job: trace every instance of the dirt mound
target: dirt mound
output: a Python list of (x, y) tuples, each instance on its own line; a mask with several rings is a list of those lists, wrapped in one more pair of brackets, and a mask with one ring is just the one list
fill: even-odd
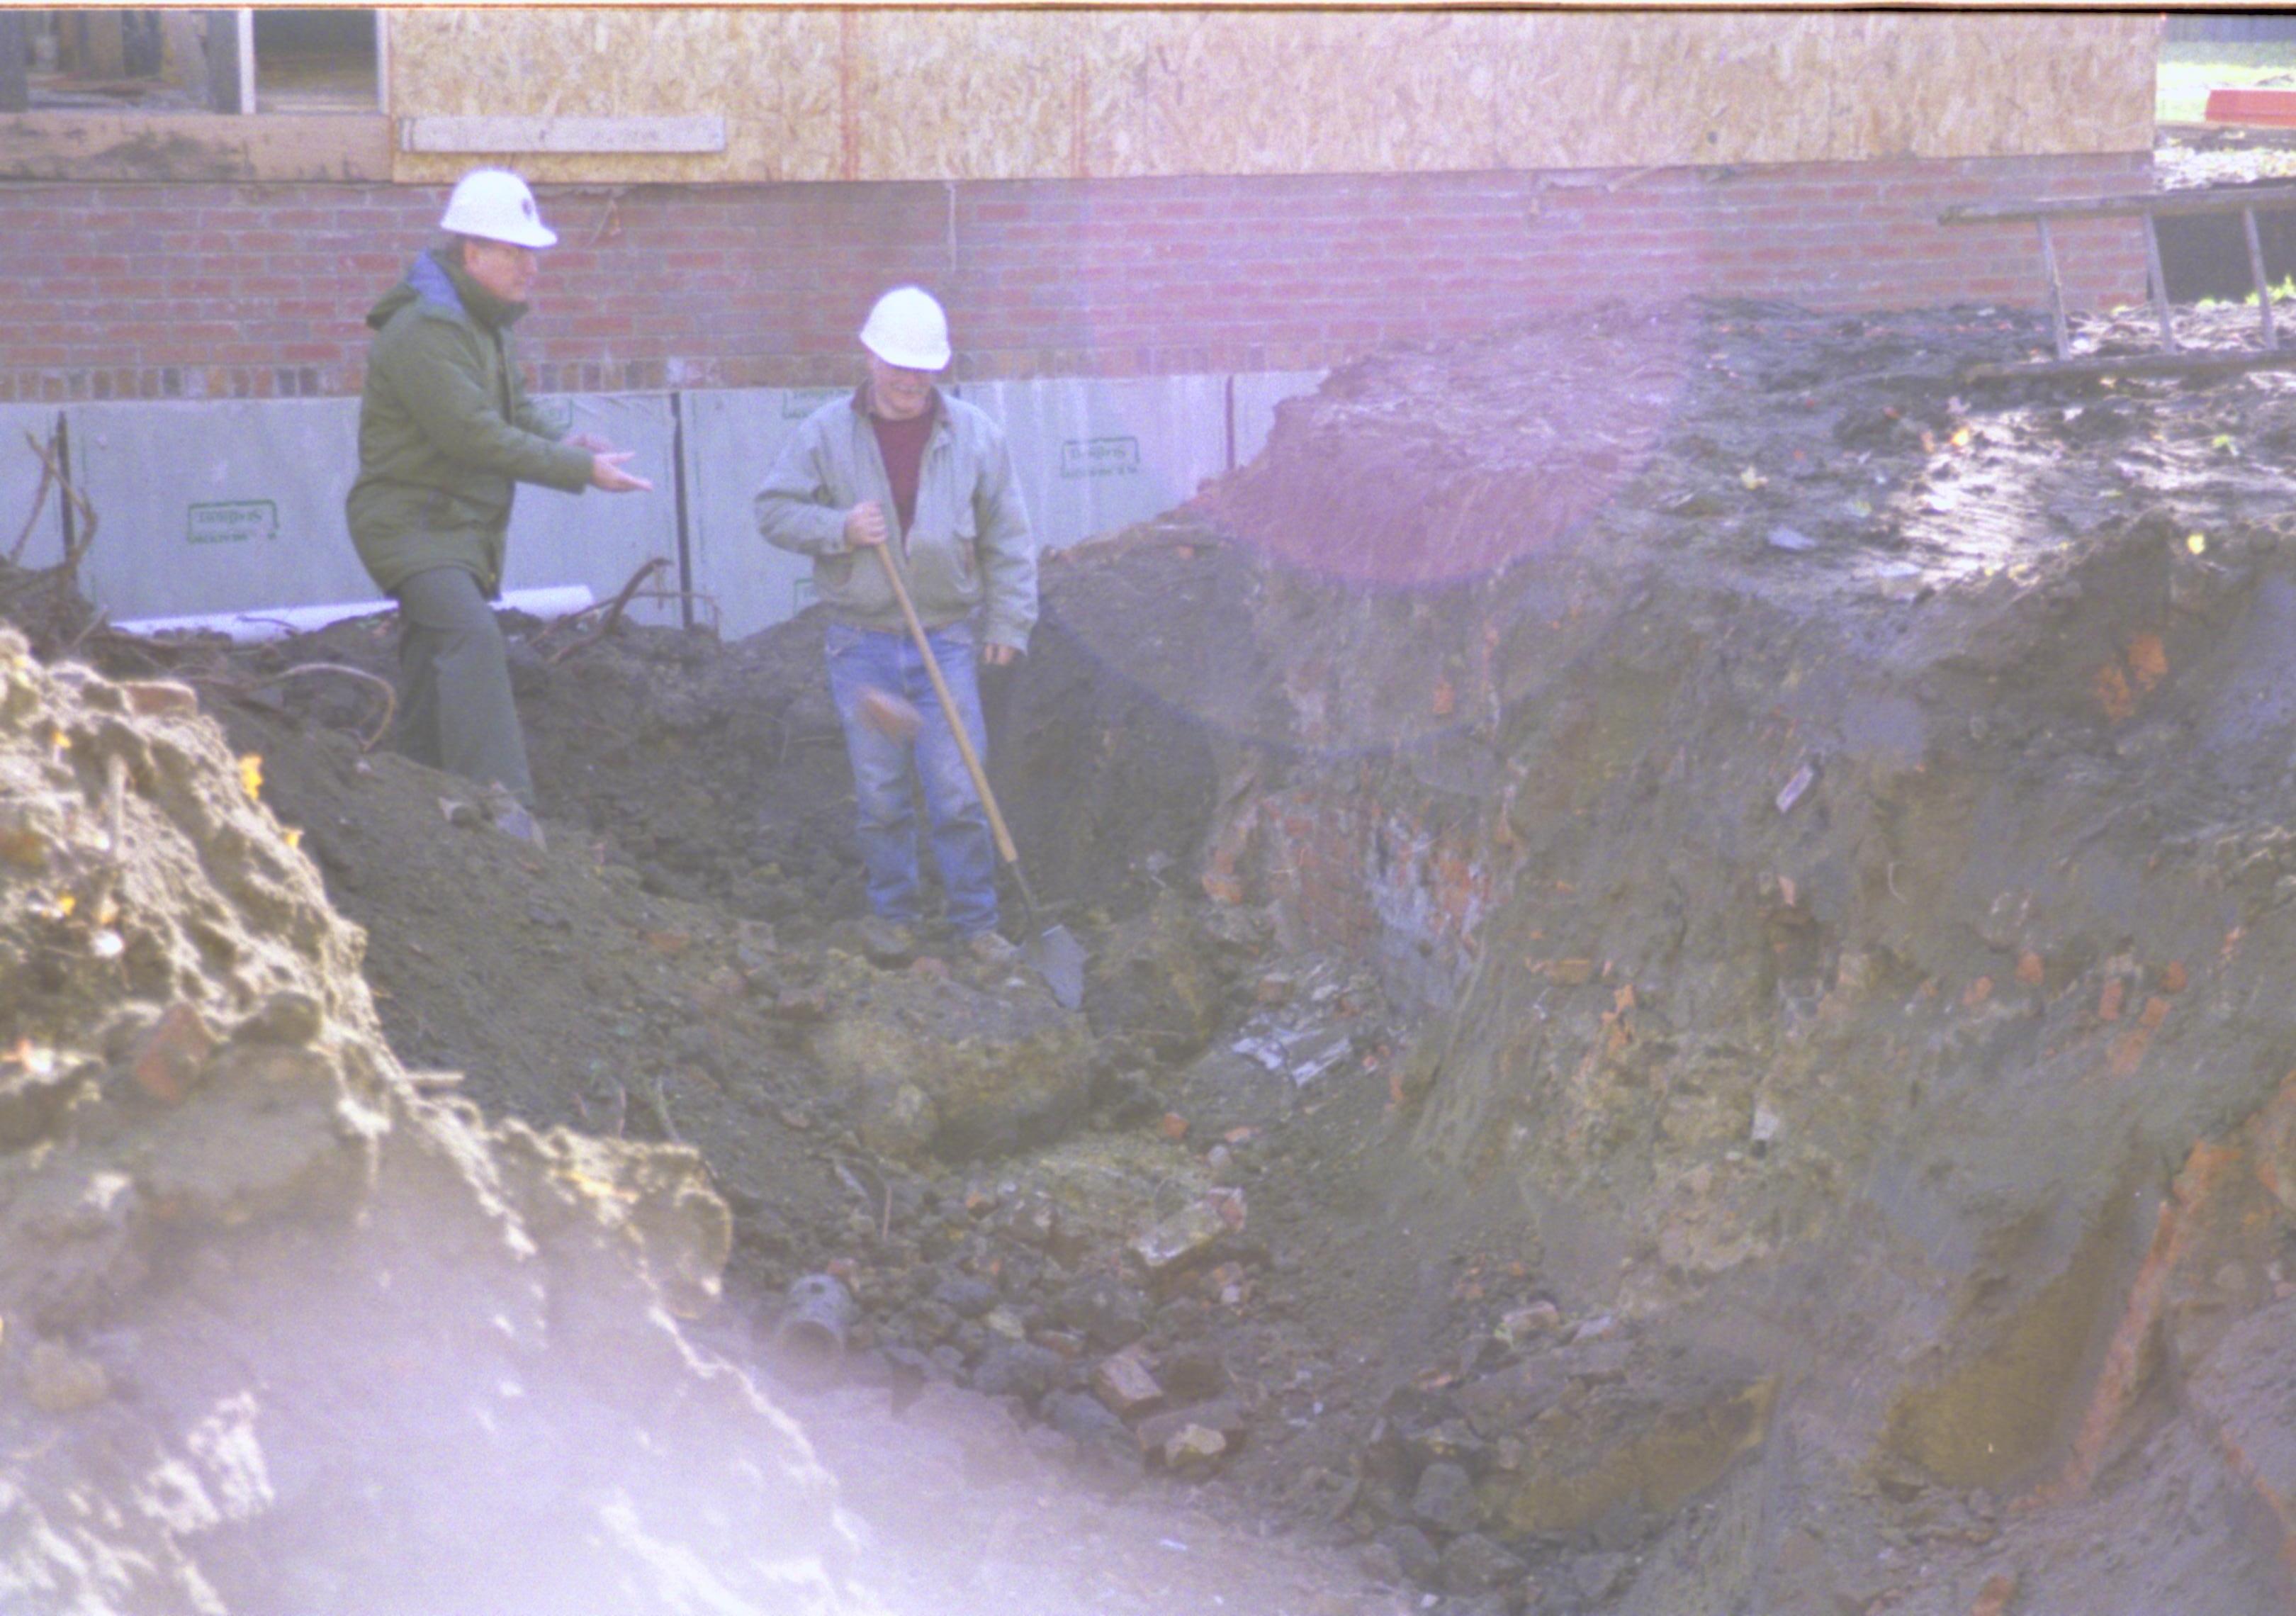
[(490, 1126), (468, 1104), (426, 1096), (382, 1042), (358, 967), (362, 936), (329, 910), (317, 871), (258, 800), (259, 766), (228, 751), (186, 689), (41, 668), (15, 633), (0, 631), (0, 1363), (11, 1471), (0, 1495), (0, 1591), (11, 1611), (865, 1610), (875, 1606), (849, 1582), (856, 1546), (801, 1437), (735, 1374), (703, 1365), (670, 1320), (715, 1296), (728, 1224), (692, 1152)]
[(1287, 567), (1365, 589), (1423, 589), (1481, 577), (1546, 551), (1613, 499), (1676, 422), (1688, 387), (1698, 321), (1690, 308), (1607, 307), (1566, 321), (1544, 320), (1472, 340), (1393, 348), (1335, 371), (1316, 396), (1313, 409), (1296, 408), (1258, 460), (1210, 490), (1199, 506), (1218, 526)]

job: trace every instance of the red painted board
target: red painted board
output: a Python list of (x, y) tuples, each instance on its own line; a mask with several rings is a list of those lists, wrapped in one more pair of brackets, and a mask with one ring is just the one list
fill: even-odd
[(2267, 126), (2296, 127), (2296, 89), (2266, 88), (2213, 88), (2209, 93), (2204, 116), (2208, 121)]

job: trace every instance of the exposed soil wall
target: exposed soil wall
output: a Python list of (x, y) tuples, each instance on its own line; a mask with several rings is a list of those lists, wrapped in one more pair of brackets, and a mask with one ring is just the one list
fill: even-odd
[[(1203, 502), (1213, 525), (1274, 560), (1258, 607), (1301, 742), (1282, 780), (1230, 799), (1207, 885), (1218, 896), (1272, 899), (1305, 937), (1385, 962), (1390, 986), (1442, 1007), (1403, 1087), (1381, 1207), (1455, 1251), (1462, 1221), (1492, 1230), (1571, 1308), (1599, 1309), (1677, 1356), (1665, 1408), (1595, 1436), (1566, 1401), (1572, 1456), (1472, 1464), (1484, 1507), (1518, 1530), (1590, 1530), (1619, 1506), (1674, 1510), (1656, 1476), (1696, 1466), (1636, 1456), (1691, 1419), (1716, 1454), (1764, 1450), (1763, 1477), (1664, 1541), (1746, 1533), (1687, 1607), (1655, 1551), (1625, 1609), (1825, 1609), (1828, 1598), (1966, 1610), (1989, 1573), (2049, 1601), (2038, 1514), (1981, 1554), (1930, 1546), (1897, 1573), (1779, 1562), (1785, 1499), (1851, 1496), (1873, 1476), (1920, 1503), (2022, 1498), (2138, 1535), (2111, 1608), (2242, 1608), (2281, 1599), (2273, 1483), (2259, 1536), (2232, 1505), (2254, 1464), (2239, 1460), (2202, 1520), (2157, 1521), (2111, 1459), (2252, 1442), (2165, 1388), (2210, 1361), (2221, 1325), (2285, 1290), (2287, 1220), (2260, 1200), (2296, 1031), (2277, 1009), (2287, 951), (2275, 862), (2292, 726), (2279, 690), (2292, 587), (2281, 461), (2291, 398), (2279, 381), (1954, 396), (1948, 357), (2032, 340), (1987, 320), (1824, 321), (1724, 311), (1700, 322), (1536, 326), (1467, 351), (1382, 356), (1283, 412), (1267, 455)], [(1475, 1373), (1446, 1396), (1484, 1438), (1496, 1435)], [(1720, 1415), (1730, 1397), (1759, 1399), (1764, 1435)], [(1365, 599), (1365, 555), (1407, 586)]]

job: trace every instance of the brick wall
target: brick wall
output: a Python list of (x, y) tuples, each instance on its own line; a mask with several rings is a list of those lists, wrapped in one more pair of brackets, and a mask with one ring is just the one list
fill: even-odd
[(1292, 946), (1340, 950), (1361, 958), (1383, 957), (1390, 987), (1430, 1004), (1446, 1005), (1473, 959), (1505, 858), (1490, 846), (1486, 812), (1463, 813), (1457, 802), (1413, 805), (1411, 791), (1382, 792), (1357, 780), (1311, 782), (1255, 796), (1221, 823), (1207, 845), (1200, 884), (1217, 903), (1269, 902)]
[[(1538, 174), (1512, 173), (545, 190), (544, 209), (561, 233), (525, 341), (545, 389), (821, 384), (853, 376), (851, 334), (875, 291), (910, 279), (941, 292), (956, 324), (960, 375), (1118, 374), (1318, 367), (1390, 340), (1472, 332), (1527, 311), (1603, 299), (1699, 292), (1779, 299), (1824, 310), (2042, 300), (2039, 254), (2030, 226), (1940, 228), (1936, 215), (1954, 203), (2145, 189), (2150, 154)], [(364, 311), (426, 238), (444, 200), (439, 190), (388, 185), (0, 185), (0, 399), (314, 396), (356, 391), (365, 348)], [(2144, 285), (2140, 235), (2123, 220), (2066, 226), (2058, 235), (2071, 299), (2085, 308), (2135, 299)]]

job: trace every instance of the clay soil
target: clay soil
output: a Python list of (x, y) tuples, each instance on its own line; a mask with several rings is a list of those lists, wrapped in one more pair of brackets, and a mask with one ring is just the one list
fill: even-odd
[[(808, 619), (729, 646), (701, 632), (512, 625), (547, 846), (504, 834), (476, 792), (362, 742), (390, 672), (390, 627), (370, 621), (257, 647), (78, 637), (107, 675), (189, 681), (363, 942), (375, 1024), (415, 1082), (496, 1120), (693, 1150), (733, 1215), (723, 1299), (683, 1326), (697, 1351), (741, 1366), (805, 1426), (866, 1530), (862, 1564), (895, 1609), (1013, 1611), (2248, 1612), (2286, 1607), (2296, 1260), (2287, 830), (2296, 393), (2284, 379), (1968, 386), (1960, 367), (2044, 349), (2045, 325), (2005, 309), (1825, 319), (1776, 307), (1699, 305), (1539, 320), (1475, 342), (1383, 351), (1284, 408), (1266, 455), (1169, 518), (1047, 560), (1039, 643), (990, 701), (997, 778), (1037, 885), (1095, 956), (1083, 1017), (1062, 1018), (1027, 973), (982, 970), (939, 940), (900, 972), (860, 959), (850, 788)], [(827, 1273), (856, 1304), (834, 1384), (775, 1349), (789, 1286)], [(54, 595), (26, 628), (52, 654), (89, 627)], [(2139, 324), (2087, 327), (2093, 351), (2144, 347)]]

